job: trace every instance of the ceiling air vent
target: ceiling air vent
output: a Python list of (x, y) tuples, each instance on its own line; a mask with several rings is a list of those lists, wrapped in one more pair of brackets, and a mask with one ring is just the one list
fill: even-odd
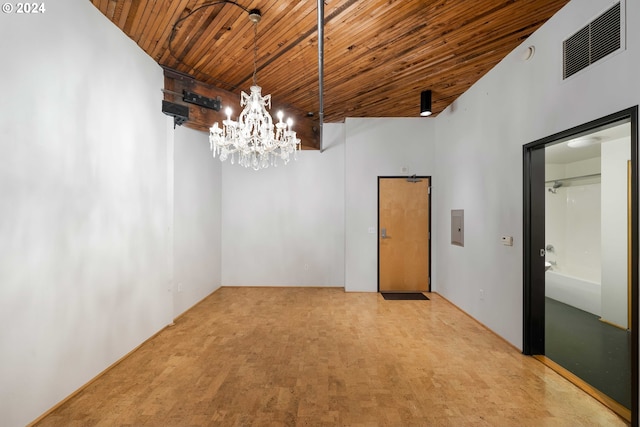
[(578, 72), (601, 59), (617, 51), (622, 48), (622, 36), (621, 3), (619, 2), (563, 42), (563, 57), (564, 55), (563, 80)]

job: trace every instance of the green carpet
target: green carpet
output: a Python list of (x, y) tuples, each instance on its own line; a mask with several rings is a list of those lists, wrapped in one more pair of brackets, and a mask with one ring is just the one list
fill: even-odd
[(626, 331), (612, 326), (600, 321), (597, 316), (546, 297), (545, 332), (545, 355), (552, 360), (626, 407), (631, 409), (631, 335)]

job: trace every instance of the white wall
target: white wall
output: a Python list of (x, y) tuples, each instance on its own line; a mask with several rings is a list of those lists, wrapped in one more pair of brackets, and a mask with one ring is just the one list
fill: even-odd
[(222, 167), (218, 159), (214, 159), (211, 153), (207, 134), (179, 126), (175, 131), (174, 150), (175, 155), (174, 182), (173, 254), (174, 264), (173, 289), (174, 295), (174, 318), (182, 313), (215, 290), (221, 285), (221, 215)]
[(627, 268), (628, 264), (627, 251), (628, 224), (627, 205), (627, 162), (631, 159), (630, 141), (627, 137), (613, 141), (608, 141), (602, 144), (602, 242), (602, 318), (617, 325), (628, 327), (627, 306), (628, 295)]
[(344, 147), (343, 124), (324, 124), (324, 152), (303, 150), (297, 154), (298, 161), (291, 160), (288, 165), (256, 171), (225, 162), (222, 167), (222, 286), (344, 286)]
[(172, 320), (172, 303), (168, 280), (169, 204), (167, 186), (167, 150), (164, 115), (160, 112), (162, 73), (159, 66), (88, 2), (66, 1), (46, 2), (46, 14), (24, 16), (3, 14), (0, 18), (0, 50), (4, 58), (0, 78), (4, 83), (0, 105), (0, 319), (0, 413), (3, 427), (22, 426), (32, 421)]
[(226, 286), (344, 286), (347, 291), (377, 292), (377, 234), (368, 234), (368, 227), (377, 227), (377, 176), (401, 175), (401, 167), (407, 167), (410, 174), (433, 175), (433, 120), (420, 118), (408, 119), (347, 119), (345, 124), (324, 124), (326, 152), (300, 152), (298, 162), (257, 172), (227, 163), (223, 163), (222, 207), (222, 284)]
[[(640, 87), (637, 83), (640, 67), (640, 3), (627, 1), (627, 50), (592, 66), (584, 72), (562, 82), (562, 41), (612, 4), (610, 0), (573, 0), (546, 23), (519, 48), (514, 51), (437, 117), (436, 148), (438, 186), (433, 204), (437, 212), (435, 228), (442, 233), (449, 228), (449, 213), (451, 209), (465, 209), (466, 234), (464, 247), (451, 246), (447, 239), (437, 239), (438, 267), (435, 280), (439, 292), (517, 347), (522, 347), (522, 145), (637, 104), (640, 100)], [(528, 45), (536, 45), (535, 57), (528, 61), (521, 60), (521, 53)], [(502, 234), (514, 236), (514, 247), (501, 246), (498, 239)], [(480, 298), (480, 289), (484, 290), (484, 299)]]
[[(377, 232), (372, 234), (367, 231), (371, 226), (377, 231), (378, 205), (377, 182), (378, 176), (422, 175), (431, 176), (434, 192), (440, 191), (440, 182), (438, 177), (434, 177), (435, 164), (434, 153), (434, 120), (422, 118), (392, 119), (352, 119), (345, 120), (346, 142), (346, 173), (345, 180), (346, 220), (345, 291), (377, 292)], [(434, 273), (437, 254), (432, 252), (432, 278)], [(432, 251), (436, 232), (432, 231)], [(403, 167), (407, 168), (409, 172), (402, 172)]]

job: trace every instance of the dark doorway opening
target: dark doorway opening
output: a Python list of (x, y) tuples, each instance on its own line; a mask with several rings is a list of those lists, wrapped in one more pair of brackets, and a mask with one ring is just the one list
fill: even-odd
[[(561, 373), (636, 426), (638, 422), (638, 229), (638, 110), (636, 106), (525, 145), (523, 149), (523, 210), (524, 253), (523, 266), (524, 306), (523, 354), (535, 356)], [(626, 192), (624, 238), (627, 242), (622, 256), (616, 256), (613, 263), (605, 258), (612, 253), (608, 244), (611, 213), (606, 210), (610, 205), (608, 201), (610, 176), (616, 175), (619, 182), (621, 172), (626, 179), (622, 184)], [(628, 133), (628, 160), (612, 169), (609, 164), (611, 146), (602, 135), (624, 125)], [(592, 157), (566, 161), (566, 156), (579, 152), (575, 148), (590, 145), (598, 145), (601, 154), (598, 160)], [(581, 278), (572, 272), (576, 263), (568, 246), (583, 248), (580, 257), (593, 259), (583, 267), (586, 278)], [(576, 229), (582, 223), (602, 226), (594, 233)], [(624, 280), (610, 280), (610, 271), (623, 273)], [(615, 363), (615, 375), (606, 375), (607, 363)], [(574, 354), (589, 352), (592, 360), (574, 358)], [(609, 388), (608, 379), (618, 376), (624, 380), (622, 385), (619, 380)], [(580, 329), (590, 324), (592, 329), (580, 339)], [(557, 242), (567, 236), (575, 236), (570, 244)], [(575, 206), (583, 206), (582, 214), (574, 217)], [(563, 209), (560, 222), (555, 219), (556, 209)], [(625, 299), (620, 300), (620, 285), (624, 285)], [(601, 167), (596, 173), (588, 170), (589, 165)], [(575, 290), (580, 295), (574, 303), (571, 296)], [(587, 241), (589, 232), (594, 235), (593, 242)], [(592, 367), (584, 370), (584, 365), (594, 362)], [(575, 320), (575, 327), (570, 326), (568, 319)], [(614, 225), (620, 226), (623, 221), (616, 220)], [(618, 353), (607, 359), (612, 350)], [(619, 261), (623, 258), (624, 264), (621, 269)], [(599, 339), (589, 340), (598, 333)], [(583, 250), (592, 246), (595, 250)], [(618, 194), (621, 186), (616, 184)]]

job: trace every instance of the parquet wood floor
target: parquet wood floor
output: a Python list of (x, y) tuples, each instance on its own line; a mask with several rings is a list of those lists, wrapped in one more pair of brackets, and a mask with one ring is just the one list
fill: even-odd
[(436, 294), (430, 294), (431, 301), (386, 301), (377, 293), (348, 293), (336, 288), (221, 288), (176, 321), (176, 325), (165, 330), (43, 419), (36, 425), (41, 426), (453, 426), (625, 426), (619, 417), (538, 361), (523, 355)]

